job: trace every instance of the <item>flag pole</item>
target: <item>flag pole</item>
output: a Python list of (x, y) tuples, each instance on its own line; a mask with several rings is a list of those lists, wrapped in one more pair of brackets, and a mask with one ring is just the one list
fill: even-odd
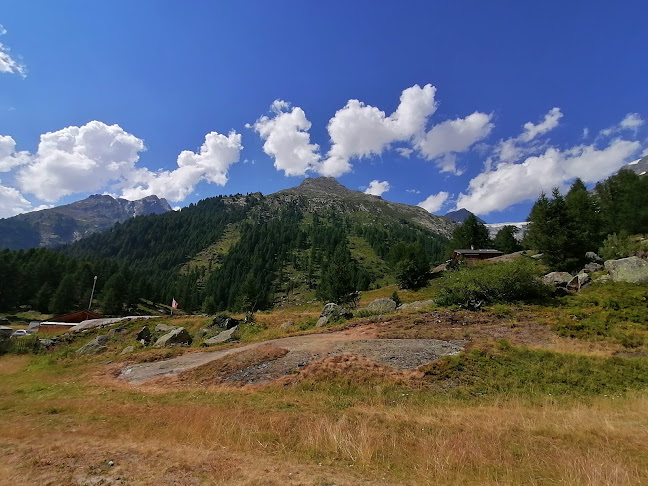
[(94, 293), (97, 280), (97, 276), (94, 276), (94, 280), (92, 290), (88, 308), (88, 310), (89, 312), (92, 304), (92, 302)]

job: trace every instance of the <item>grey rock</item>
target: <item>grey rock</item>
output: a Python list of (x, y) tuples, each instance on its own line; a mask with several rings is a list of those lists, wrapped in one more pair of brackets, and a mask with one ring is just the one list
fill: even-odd
[(603, 275), (594, 280), (595, 283), (605, 283), (611, 281), (611, 279), (610, 275), (606, 275), (608, 274), (604, 275)]
[(295, 325), (296, 324), (292, 321), (287, 321), (283, 323), (280, 326), (281, 329), (289, 329), (294, 327)]
[(380, 298), (382, 299), (377, 299), (368, 304), (366, 308), (370, 311), (376, 313), (382, 314), (395, 312), (397, 305), (395, 301), (389, 298)]
[(567, 285), (567, 289), (575, 291), (579, 291), (591, 283), (591, 277), (585, 272), (581, 272), (573, 277)]
[(566, 287), (571, 280), (574, 279), (572, 275), (566, 272), (552, 272), (545, 275), (542, 279), (545, 284), (550, 285), (556, 287)]
[(328, 324), (333, 321), (344, 319), (352, 318), (352, 313), (337, 304), (333, 303), (327, 303), (324, 307), (316, 324), (316, 327), (322, 327)]
[(630, 257), (617, 260), (609, 260), (605, 262), (605, 268), (608, 272), (612, 280), (616, 282), (644, 283), (648, 283), (648, 262), (635, 256)]
[(214, 327), (224, 329), (230, 329), (238, 325), (238, 320), (224, 314), (217, 314), (212, 320), (211, 327)]
[(591, 262), (598, 263), (603, 263), (603, 259), (597, 254), (594, 252), (590, 251), (585, 253), (585, 258)]
[(235, 339), (234, 333), (238, 330), (238, 326), (229, 329), (221, 332), (217, 335), (204, 341), (201, 346), (211, 346), (224, 343)]
[(154, 346), (157, 347), (166, 347), (178, 345), (190, 345), (193, 340), (191, 336), (185, 328), (182, 327), (175, 329), (164, 335), (157, 340)]
[(109, 338), (107, 335), (101, 335), (94, 338), (94, 339), (87, 343), (76, 351), (77, 354), (84, 355), (97, 354), (102, 352), (107, 349), (106, 343), (108, 342)]
[(149, 345), (151, 342), (153, 337), (151, 332), (148, 326), (143, 326), (137, 334), (136, 337), (136, 341), (137, 341), (145, 345)]
[(45, 348), (49, 348), (57, 344), (56, 340), (52, 339), (48, 339), (46, 338), (44, 339), (39, 339), (39, 343), (40, 347)]
[(598, 271), (603, 270), (604, 266), (598, 263), (596, 263), (592, 262), (585, 265), (583, 271), (587, 273), (590, 273)]
[(543, 254), (541, 253), (534, 255), (531, 256), (532, 259), (539, 260), (543, 258)]
[(121, 355), (123, 355), (131, 353), (135, 351), (135, 347), (131, 345), (124, 348), (120, 354)]
[(402, 311), (419, 310), (425, 307), (431, 306), (435, 304), (435, 300), (425, 300), (423, 301), (417, 301), (405, 304), (402, 304), (398, 309)]
[(178, 327), (165, 324), (157, 324), (155, 328), (155, 332), (159, 333), (160, 332), (169, 332), (178, 329)]

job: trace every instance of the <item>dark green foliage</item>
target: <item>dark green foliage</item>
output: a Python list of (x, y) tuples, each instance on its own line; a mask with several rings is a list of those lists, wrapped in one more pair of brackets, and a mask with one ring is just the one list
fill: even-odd
[(494, 264), (485, 263), (467, 266), (454, 272), (447, 272), (441, 284), (440, 296), (437, 302), (441, 305), (455, 305), (468, 309), (478, 309), (486, 305), (497, 303), (511, 303), (541, 299), (549, 296), (549, 289), (539, 278), (543, 270), (532, 260), (525, 258), (519, 258), (511, 262), (506, 262)]
[(608, 235), (599, 251), (599, 254), (604, 260), (624, 258), (629, 256), (639, 249), (639, 245), (631, 243), (629, 235), (626, 231), (622, 231), (619, 235), (615, 233)]
[(388, 262), (393, 266), (400, 288), (405, 289), (417, 289), (426, 285), (430, 275), (430, 264), (426, 254), (422, 246), (416, 243), (412, 244), (402, 243), (398, 243), (392, 250), (388, 258)]
[(622, 393), (632, 390), (641, 390), (648, 387), (648, 358), (603, 358), (514, 347), (503, 341), (499, 346), (486, 349), (476, 349), (454, 356), (445, 357), (429, 366), (425, 371), (427, 378), (442, 386), (445, 382), (453, 384), (451, 393), (466, 396), (522, 395), (532, 397), (547, 395), (558, 396), (588, 396), (606, 394)]
[(491, 247), (492, 243), (489, 236), (488, 228), (478, 220), (476, 216), (471, 214), (464, 221), (461, 225), (454, 230), (450, 244), (451, 250), (460, 249), (486, 249)]
[(396, 290), (395, 289), (391, 296), (391, 299), (395, 302), (397, 307), (399, 307), (401, 304), (402, 303), (400, 298)]
[(498, 250), (506, 254), (513, 253), (522, 250), (522, 246), (515, 236), (519, 230), (516, 226), (506, 225), (499, 230), (493, 241), (493, 247)]
[(337, 247), (331, 258), (327, 261), (322, 272), (322, 276), (317, 291), (317, 297), (321, 300), (329, 302), (341, 303), (345, 303), (352, 299), (356, 286), (354, 281), (354, 277), (352, 261), (350, 253), (345, 243), (341, 242)]
[(122, 314), (124, 304), (128, 302), (128, 285), (124, 276), (120, 271), (110, 277), (103, 291), (100, 296), (102, 300), (102, 307), (105, 314), (112, 315)]
[(62, 314), (74, 310), (77, 301), (76, 294), (76, 286), (72, 275), (67, 274), (61, 281), (57, 289), (53, 295), (49, 305), (49, 311), (53, 314)]
[(648, 177), (639, 175), (629, 170), (621, 170), (615, 175), (596, 185), (595, 190), (601, 212), (601, 216), (603, 223), (603, 234), (618, 233), (625, 231), (631, 234), (648, 232)]

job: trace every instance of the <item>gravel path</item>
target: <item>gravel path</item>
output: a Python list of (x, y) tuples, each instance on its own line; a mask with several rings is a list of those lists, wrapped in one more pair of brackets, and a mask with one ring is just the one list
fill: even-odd
[(362, 357), (399, 370), (410, 370), (435, 360), (443, 356), (457, 354), (463, 349), (463, 341), (444, 341), (433, 339), (377, 339), (373, 333), (357, 328), (353, 330), (297, 336), (277, 339), (227, 349), (186, 354), (179, 357), (163, 361), (131, 365), (123, 369), (119, 377), (135, 385), (142, 384), (159, 377), (176, 375), (181, 372), (203, 365), (226, 356), (266, 345), (273, 345), (289, 351), (284, 357), (247, 368), (232, 375), (230, 379), (252, 383), (258, 383), (275, 379), (310, 363), (331, 356), (346, 354)]

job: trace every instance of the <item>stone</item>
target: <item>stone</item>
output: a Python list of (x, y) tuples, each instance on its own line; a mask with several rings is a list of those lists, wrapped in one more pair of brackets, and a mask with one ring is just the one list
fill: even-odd
[(158, 333), (162, 332), (167, 333), (174, 330), (178, 329), (178, 327), (165, 324), (157, 324), (155, 328), (155, 332)]
[(231, 341), (235, 339), (234, 333), (238, 330), (238, 326), (229, 329), (221, 332), (217, 335), (204, 341), (201, 346), (211, 346)]
[(295, 325), (296, 324), (292, 321), (287, 321), (283, 323), (280, 326), (281, 329), (289, 329), (294, 327)]
[(552, 272), (545, 275), (542, 279), (545, 284), (550, 285), (556, 287), (566, 287), (571, 280), (574, 279), (572, 275), (566, 272)]
[(102, 335), (94, 337), (94, 339), (87, 343), (76, 351), (77, 354), (85, 355), (101, 353), (107, 349), (106, 343), (108, 342), (109, 338), (107, 335)]
[(337, 304), (333, 303), (327, 303), (324, 307), (316, 324), (316, 327), (322, 327), (328, 324), (333, 321), (337, 320), (346, 319), (352, 317), (352, 313)]
[(378, 314), (382, 314), (395, 312), (397, 305), (395, 301), (390, 298), (381, 298), (373, 301), (367, 305), (366, 309), (374, 313)]
[(126, 347), (125, 347), (120, 354), (121, 355), (123, 355), (131, 353), (135, 351), (135, 347), (131, 345)]
[(598, 263), (596, 263), (592, 262), (585, 265), (583, 271), (587, 273), (597, 272), (598, 271), (603, 270), (604, 266)]
[(45, 338), (43, 339), (39, 339), (39, 343), (40, 347), (45, 348), (49, 348), (55, 345), (57, 340)]
[(148, 326), (143, 326), (137, 334), (136, 337), (136, 341), (137, 341), (145, 345), (149, 345), (151, 342), (153, 337), (151, 332)]
[(225, 314), (218, 314), (213, 317), (211, 327), (221, 328), (227, 330), (233, 328), (239, 324), (238, 320), (228, 316)]
[(616, 260), (609, 260), (605, 262), (605, 268), (608, 272), (612, 280), (616, 282), (643, 283), (648, 283), (648, 262), (635, 256)]
[(581, 272), (573, 277), (567, 285), (567, 289), (575, 291), (579, 291), (591, 283), (591, 277), (585, 272)]
[(193, 340), (191, 336), (185, 328), (181, 327), (173, 330), (159, 338), (156, 342), (154, 346), (159, 348), (160, 347), (168, 347), (178, 345), (190, 345)]
[(417, 301), (405, 304), (402, 304), (399, 308), (399, 310), (404, 311), (419, 310), (425, 307), (435, 305), (435, 300), (425, 300), (423, 301)]
[(543, 254), (541, 253), (537, 253), (539, 254), (532, 255), (531, 258), (537, 260), (541, 260), (543, 258)]
[(610, 275), (606, 274), (607, 275), (603, 275), (594, 280), (595, 283), (605, 283), (611, 281), (611, 279)]
[(595, 252), (589, 251), (585, 253), (585, 258), (591, 262), (598, 263), (600, 264), (603, 263), (603, 259), (597, 254)]

